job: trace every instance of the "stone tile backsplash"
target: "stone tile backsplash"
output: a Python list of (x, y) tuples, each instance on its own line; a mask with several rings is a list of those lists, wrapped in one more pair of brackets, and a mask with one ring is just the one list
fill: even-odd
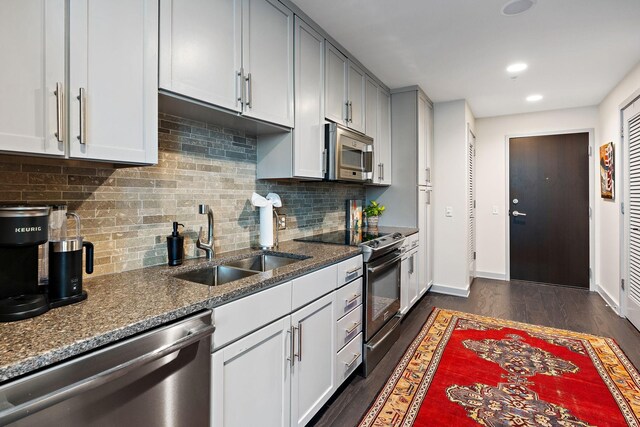
[(253, 191), (263, 195), (273, 191), (281, 196), (284, 205), (278, 211), (287, 215), (288, 229), (280, 232), (280, 240), (287, 240), (316, 233), (344, 228), (346, 199), (365, 199), (363, 186), (320, 182), (301, 182), (256, 180), (256, 140), (245, 136), (242, 132), (178, 117), (159, 114), (159, 160), (157, 166), (118, 168), (103, 164), (5, 155), (0, 157), (0, 204), (67, 204), (82, 217), (82, 234), (95, 245), (95, 276), (166, 263), (166, 236), (170, 234), (172, 220), (184, 224), (185, 253), (188, 258), (203, 255), (195, 246), (199, 228), (206, 227), (206, 216), (197, 214), (198, 203), (212, 205), (215, 218), (214, 242), (217, 253), (245, 248), (258, 243), (259, 214), (248, 201)]

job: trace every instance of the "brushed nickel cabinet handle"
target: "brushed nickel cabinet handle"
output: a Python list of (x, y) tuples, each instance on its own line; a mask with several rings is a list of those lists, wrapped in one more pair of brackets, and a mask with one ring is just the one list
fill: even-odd
[(345, 330), (347, 336), (348, 336), (352, 333), (357, 330), (357, 328), (363, 323), (361, 322), (355, 322), (352, 328), (348, 329)]
[(289, 336), (290, 340), (289, 345), (289, 351), (290, 349), (289, 357), (286, 359), (290, 362), (290, 366), (293, 367), (295, 363), (295, 355), (294, 357), (295, 349), (294, 339), (295, 331), (295, 327), (291, 326), (289, 330), (287, 333)]
[(241, 107), (241, 111), (243, 109), (244, 101), (244, 82), (243, 69), (241, 68), (236, 74), (236, 82), (237, 98), (237, 102), (239, 102)]
[(57, 81), (56, 86), (54, 93), (56, 97), (56, 129), (55, 136), (58, 142), (63, 142), (63, 121), (64, 101), (62, 87), (62, 83), (58, 82)]
[(253, 107), (252, 102), (252, 77), (251, 73), (248, 73), (246, 79), (245, 78), (247, 85), (247, 91), (248, 95), (247, 96), (246, 105), (249, 109)]
[(85, 88), (80, 87), (79, 90), (79, 94), (77, 98), (79, 102), (79, 134), (77, 138), (82, 145), (87, 145), (86, 124), (86, 93)]
[(354, 355), (353, 359), (349, 362), (344, 362), (348, 371), (353, 365), (353, 364), (357, 362), (361, 355), (361, 353), (358, 353)]
[(361, 294), (355, 294), (351, 299), (345, 300), (345, 307), (351, 306), (350, 305), (358, 300), (361, 296)]
[(298, 361), (302, 361), (302, 350), (303, 330), (303, 326), (301, 322), (299, 322), (298, 325), (298, 351), (297, 358), (298, 356)]

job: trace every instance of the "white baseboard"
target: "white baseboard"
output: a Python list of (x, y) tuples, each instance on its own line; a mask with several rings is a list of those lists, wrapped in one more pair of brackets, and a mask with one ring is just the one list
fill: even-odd
[(435, 283), (430, 287), (430, 292), (467, 298), (470, 293), (470, 288), (468, 284), (465, 289), (450, 286), (435, 284)]
[(502, 273), (485, 272), (481, 271), (476, 271), (476, 278), (483, 278), (490, 279), (506, 281), (506, 274)]
[(622, 316), (619, 305), (618, 304), (614, 302), (614, 300), (608, 292), (603, 288), (600, 285), (596, 284), (596, 291), (605, 301), (611, 308), (614, 312), (620, 316)]

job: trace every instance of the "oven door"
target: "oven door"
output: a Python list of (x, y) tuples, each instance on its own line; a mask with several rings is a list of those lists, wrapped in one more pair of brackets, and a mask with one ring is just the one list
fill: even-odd
[(365, 327), (364, 326), (365, 341), (369, 341), (372, 336), (377, 332), (393, 317), (397, 314), (400, 308), (401, 255), (399, 250), (366, 264), (365, 276), (366, 282)]

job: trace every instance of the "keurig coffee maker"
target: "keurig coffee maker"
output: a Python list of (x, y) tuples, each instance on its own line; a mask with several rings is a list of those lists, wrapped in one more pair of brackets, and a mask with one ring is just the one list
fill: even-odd
[(45, 312), (49, 309), (48, 299), (45, 293), (47, 281), (48, 270), (47, 265), (48, 260), (47, 251), (49, 206), (0, 206), (0, 318), (1, 322), (20, 320), (36, 316)]

